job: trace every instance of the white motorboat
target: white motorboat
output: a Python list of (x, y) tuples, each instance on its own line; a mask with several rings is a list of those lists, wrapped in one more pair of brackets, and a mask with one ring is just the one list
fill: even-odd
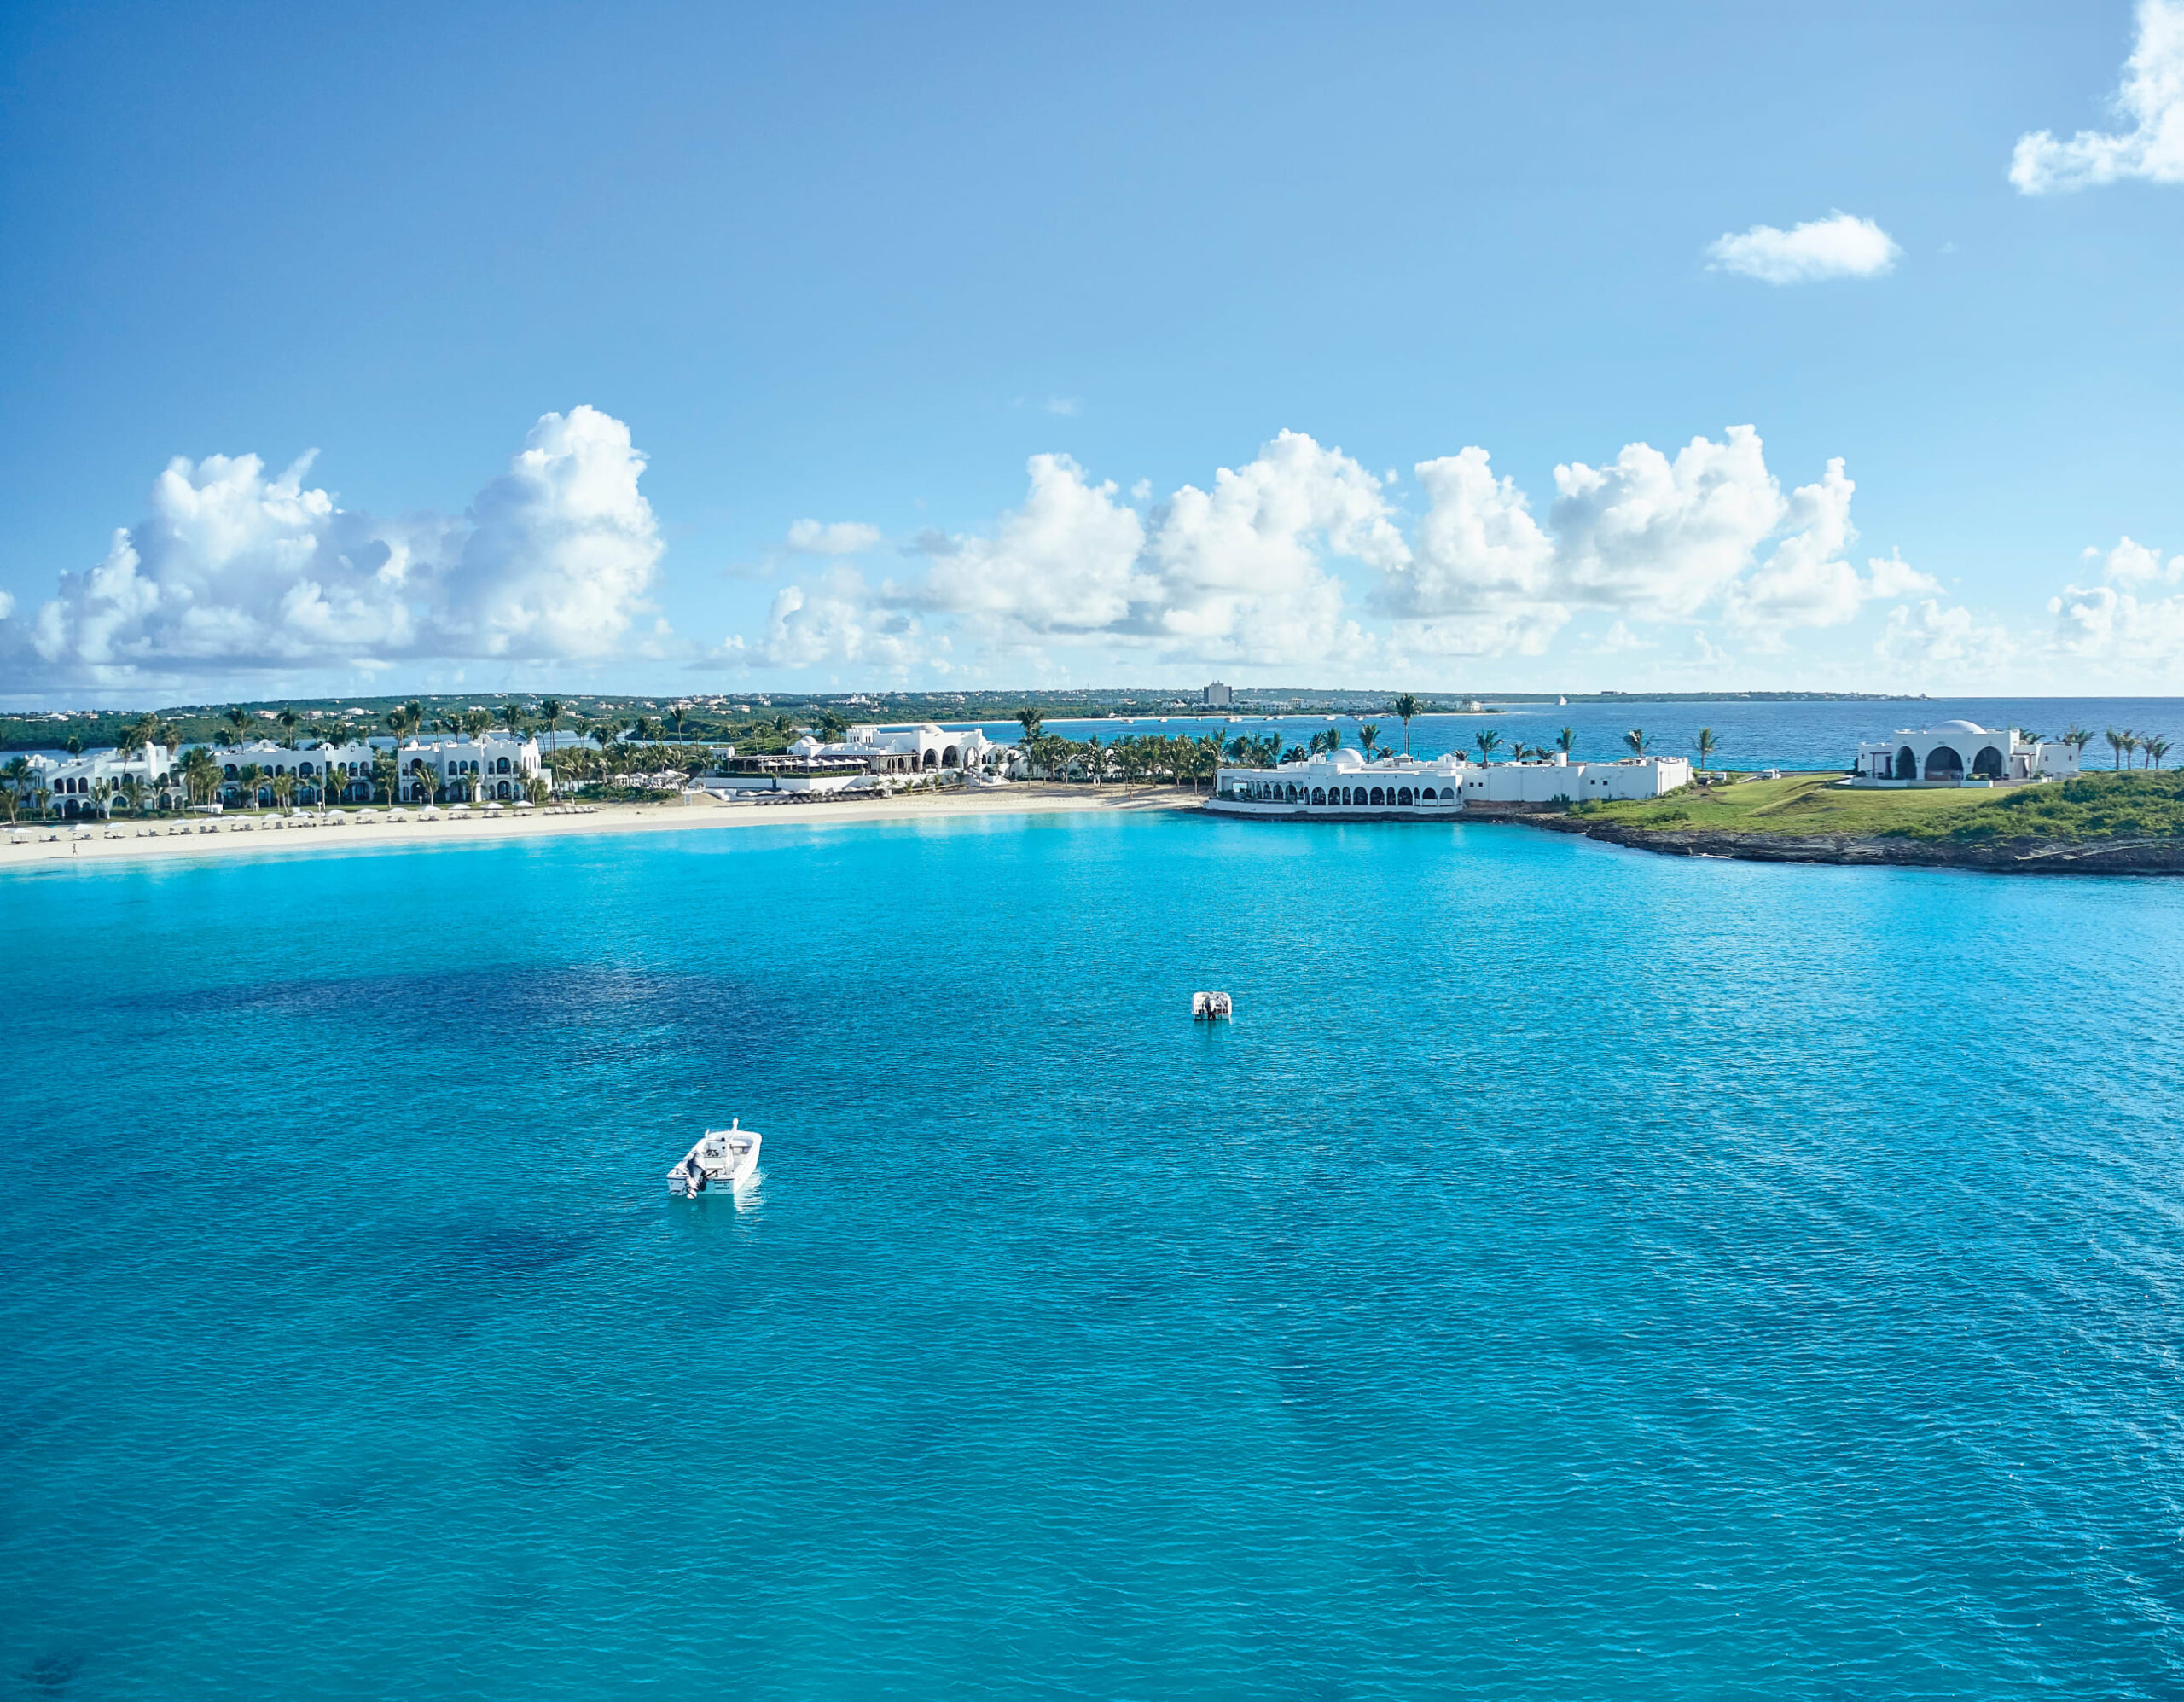
[(728, 1130), (707, 1130), (685, 1158), (667, 1174), (667, 1185), (670, 1194), (689, 1198), (709, 1191), (732, 1190), (748, 1182), (755, 1173), (763, 1137), (756, 1131), (741, 1130), (739, 1118)]
[(1224, 991), (1199, 991), (1193, 993), (1192, 1011), (1194, 1022), (1233, 1019), (1233, 1003), (1229, 994)]

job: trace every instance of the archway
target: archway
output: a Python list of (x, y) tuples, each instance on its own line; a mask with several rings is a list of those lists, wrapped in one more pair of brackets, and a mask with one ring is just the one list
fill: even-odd
[(1409, 787), (1398, 788), (1396, 801), (1399, 806), (1409, 806), (1412, 802), (1412, 794)]
[(1912, 748), (1907, 745), (1900, 748), (1896, 757), (1894, 777), (1899, 780), (1913, 780), (1918, 777), (1917, 758)]
[(1930, 781), (1961, 781), (1964, 772), (1964, 764), (1960, 753), (1951, 746), (1943, 745), (1932, 748), (1926, 758), (1924, 777)]
[(951, 746), (945, 748), (942, 755), (941, 761), (942, 767), (950, 769), (958, 767), (958, 752), (956, 747)]
[(1327, 801), (1327, 795), (1325, 788), (1314, 788), (1310, 800), (1314, 805), (1325, 805)]
[(1383, 789), (1376, 787), (1370, 789), (1368, 803), (1373, 805), (1381, 805), (1384, 802)]
[(1976, 754), (1972, 771), (1976, 777), (1999, 779), (2003, 776), (2003, 759), (2001, 751), (1996, 747), (1990, 746), (1983, 748)]
[(926, 770), (932, 770), (938, 766), (937, 752), (928, 750), (923, 753), (922, 767)]

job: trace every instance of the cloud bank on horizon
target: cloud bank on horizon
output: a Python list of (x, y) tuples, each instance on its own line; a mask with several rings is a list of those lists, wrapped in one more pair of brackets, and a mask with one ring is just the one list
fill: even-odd
[(462, 518), (419, 513), (389, 520), (340, 508), (328, 491), (305, 485), (316, 450), (271, 477), (257, 455), (173, 459), (154, 483), (146, 518), (114, 532), (105, 559), (84, 572), (61, 573), (56, 595), (20, 618), (0, 609), (0, 653), (13, 689), (45, 692), (178, 689), (257, 674), (377, 673), (406, 662), (475, 659), (580, 660), (622, 655), (647, 614), (662, 550), (656, 519), (637, 485), (644, 464), (624, 423), (587, 406), (541, 417), (504, 473), (486, 485)]
[(693, 669), (757, 680), (817, 675), (862, 683), (947, 677), (1030, 683), (1106, 666), (1136, 675), (1478, 680), (1481, 665), (1527, 661), (1602, 671), (1616, 656), (1679, 648), (1688, 683), (1729, 685), (1799, 664), (1798, 637), (1888, 611), (1859, 669), (1891, 685), (1918, 688), (1973, 680), (2006, 668), (2161, 671), (2184, 662), (2184, 562), (2127, 538), (2047, 601), (2045, 627), (1950, 602), (1937, 578), (1893, 553), (1855, 559), (1854, 483), (1840, 457), (1786, 491), (1749, 424), (1665, 451), (1632, 442), (1607, 461), (1558, 464), (1544, 511), (1477, 445), (1414, 463), (1412, 488), (1300, 432), (1281, 431), (1249, 461), (1158, 499), (1141, 484), (1126, 494), (1060, 453), (1031, 456), (1024, 500), (976, 530), (895, 539), (868, 521), (799, 519), (785, 529), (781, 584), (761, 624), (711, 644), (676, 634), (662, 613), (664, 540), (639, 482), (647, 463), (624, 422), (590, 406), (539, 419), (519, 453), (462, 515), (370, 516), (306, 484), (311, 455), (273, 475), (256, 455), (174, 460), (154, 480), (145, 519), (114, 532), (106, 556), (35, 608), (0, 607), (0, 653), (13, 693), (47, 699), (161, 693), (228, 695), (238, 681), (362, 688), (397, 671), (487, 663), (506, 670)]

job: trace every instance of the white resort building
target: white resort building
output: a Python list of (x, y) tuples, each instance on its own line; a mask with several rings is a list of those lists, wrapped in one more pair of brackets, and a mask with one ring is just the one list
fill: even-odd
[(29, 755), (30, 785), (44, 787), (51, 795), (51, 807), (64, 817), (107, 815), (117, 804), (126, 803), (126, 782), (133, 778), (148, 803), (158, 804), (163, 793), (179, 787), (175, 775), (179, 753), (158, 744), (137, 749), (125, 761), (116, 747), (104, 747), (73, 756)]
[(699, 776), (694, 783), (714, 792), (765, 791), (814, 793), (868, 788), (877, 779), (908, 781), (924, 776), (940, 778), (996, 774), (1014, 761), (1019, 753), (1014, 746), (996, 744), (977, 729), (949, 729), (934, 723), (894, 726), (851, 726), (839, 741), (824, 742), (808, 734), (792, 742), (786, 753), (735, 756), (720, 764), (723, 772)]
[(1989, 729), (1967, 720), (1955, 719), (1922, 730), (1901, 729), (1886, 740), (1860, 742), (1852, 785), (1871, 787), (1955, 786), (2074, 775), (2080, 770), (2077, 748), (2058, 741), (2028, 741), (2016, 729)]
[(544, 764), (535, 736), (518, 737), (505, 732), (485, 734), (475, 739), (465, 735), (408, 740), (397, 753), (405, 802), (430, 803), (437, 791), (444, 791), (449, 802), (510, 802), (527, 797), (529, 781), (542, 777), (550, 790), (554, 774)]
[(1560, 752), (1544, 761), (1475, 765), (1459, 752), (1427, 760), (1399, 756), (1368, 762), (1362, 752), (1346, 748), (1269, 769), (1222, 768), (1209, 808), (1224, 814), (1263, 816), (1357, 816), (1397, 812), (1412, 818), (1450, 815), (1469, 805), (1574, 803), (1594, 799), (1632, 799), (1658, 796), (1689, 783), (1690, 764), (1682, 757), (1648, 757), (1599, 763), (1571, 763)]

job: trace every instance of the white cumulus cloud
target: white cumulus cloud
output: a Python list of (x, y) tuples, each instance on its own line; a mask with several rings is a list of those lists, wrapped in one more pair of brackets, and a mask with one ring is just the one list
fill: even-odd
[(1740, 235), (1724, 234), (1706, 250), (1711, 266), (1778, 286), (1840, 278), (1869, 278), (1889, 274), (1902, 250), (1875, 222), (1838, 211), (1825, 218), (1801, 223), (1786, 230), (1762, 224)]
[(2140, 544), (2127, 536), (2106, 556), (2101, 584), (2086, 587), (2071, 584), (2048, 603), (2055, 648), (2065, 656), (2136, 672), (2167, 672), (2184, 663), (2184, 590), (2159, 595), (2164, 586), (2184, 586), (2184, 555), (2175, 556), (2164, 566), (2159, 549)]
[[(863, 578), (853, 568), (838, 567), (821, 575), (813, 584), (785, 586), (772, 598), (763, 641), (750, 653), (769, 666), (795, 668), (835, 662), (868, 667), (897, 677), (915, 664), (928, 659), (916, 619), (903, 611), (888, 608), (874, 599)], [(727, 653), (739, 657), (747, 653), (740, 635), (728, 640)]]
[(84, 689), (179, 687), (256, 672), (378, 665), (398, 659), (586, 658), (613, 653), (643, 612), (662, 549), (651, 509), (636, 488), (644, 464), (623, 423), (586, 406), (540, 418), (507, 473), (485, 488), (467, 516), (410, 515), (391, 520), (341, 508), (328, 491), (306, 485), (313, 455), (270, 477), (257, 456), (176, 458), (154, 482), (144, 520), (114, 532), (104, 559), (86, 572), (61, 573), (56, 594), (25, 620), (0, 611), (0, 653), (20, 686)]
[(1862, 576), (1845, 559), (1853, 485), (1840, 459), (1830, 462), (1821, 479), (1783, 497), (1751, 427), (1732, 427), (1719, 442), (1699, 437), (1670, 456), (1644, 444), (1629, 444), (1606, 466), (1567, 463), (1554, 469), (1558, 495), (1542, 526), (1513, 479), (1493, 474), (1486, 451), (1475, 446), (1415, 468), (1428, 507), (1414, 529), (1411, 559), (1385, 572), (1377, 606), (1395, 617), (1407, 648), (1448, 654), (1536, 654), (1578, 609), (1609, 610), (1622, 619), (1659, 622), (1717, 606), (1733, 627), (1772, 637), (1788, 629), (1835, 625), (1853, 619), (1865, 602), (1937, 587), (1895, 556), (1871, 562)]
[[(983, 532), (921, 538), (931, 565), (921, 580), (836, 590), (868, 613), (804, 623), (809, 636), (797, 653), (842, 661), (888, 610), (913, 611), (949, 620), (989, 652), (1042, 658), (1058, 648), (1123, 649), (1178, 662), (1227, 659), (1302, 662), (1359, 654), (1369, 642), (1345, 612), (1342, 584), (1328, 564), (1332, 556), (1389, 569), (1408, 560), (1408, 549), (1376, 479), (1353, 459), (1301, 433), (1283, 432), (1242, 468), (1218, 469), (1209, 490), (1186, 484), (1145, 518), (1123, 501), (1113, 481), (1095, 481), (1066, 455), (1031, 456), (1026, 500)], [(793, 618), (752, 649), (768, 660), (783, 654)], [(914, 625), (897, 635), (913, 643)]]
[(2184, 0), (2141, 0), (2137, 10), (2137, 38), (2111, 105), (2126, 127), (2114, 131), (2080, 131), (2065, 141), (2044, 130), (2025, 134), (2016, 143), (2008, 171), (2009, 182), (2026, 195), (2066, 192), (2132, 178), (2162, 183), (2184, 183)]
[(884, 537), (879, 527), (856, 522), (823, 523), (813, 519), (800, 519), (792, 524), (786, 537), (788, 549), (799, 554), (843, 555), (860, 554), (877, 547)]
[(2017, 647), (2006, 626), (1981, 619), (1963, 606), (1945, 607), (1935, 598), (1891, 609), (1887, 625), (1873, 650), (1891, 676), (1908, 685), (1919, 687), (1952, 681), (1977, 683), (1991, 679), (2015, 657)]

